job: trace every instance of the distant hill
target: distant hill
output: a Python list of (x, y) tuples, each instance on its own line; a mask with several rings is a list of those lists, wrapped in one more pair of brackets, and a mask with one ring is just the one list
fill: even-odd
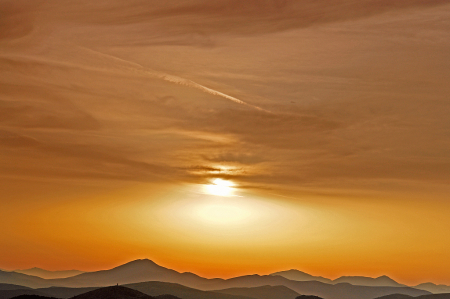
[(412, 296), (401, 294), (391, 294), (389, 295), (388, 295), (376, 298), (374, 299), (408, 299), (417, 298)]
[(72, 277), (60, 279), (47, 280), (49, 284), (56, 286), (77, 287), (91, 287), (96, 286), (100, 287), (104, 286), (113, 285), (117, 283), (121, 285), (149, 281), (157, 281), (177, 283), (197, 288), (205, 282), (210, 280), (201, 277), (192, 273), (182, 273), (158, 265), (152, 261), (147, 259), (142, 259), (130, 262), (112, 269), (85, 273)]
[(110, 287), (101, 288), (91, 291), (72, 297), (74, 299), (155, 299), (152, 297), (136, 290), (121, 286), (112, 286)]
[(58, 298), (44, 296), (36, 295), (20, 295), (12, 298), (17, 299), (56, 299)]
[(354, 285), (371, 286), (383, 286), (402, 287), (406, 287), (406, 285), (403, 285), (398, 283), (392, 279), (387, 276), (382, 276), (375, 278), (360, 276), (343, 276), (333, 280), (333, 283), (349, 283)]
[(86, 272), (75, 270), (55, 271), (51, 271), (35, 267), (35, 268), (26, 269), (20, 270), (14, 270), (14, 272), (19, 273), (35, 276), (46, 279), (66, 278), (81, 274)]
[(284, 277), (291, 280), (300, 281), (318, 281), (326, 283), (332, 283), (332, 280), (330, 279), (319, 276), (314, 276), (298, 270), (293, 269), (289, 270), (277, 272), (270, 274), (270, 275), (274, 276), (276, 275)]
[(78, 295), (71, 298), (72, 299), (181, 299), (173, 295), (161, 295), (154, 297), (143, 293), (133, 289), (122, 286), (113, 286), (101, 288)]
[(0, 271), (0, 283), (5, 284), (11, 284), (24, 286), (34, 288), (45, 287), (53, 285), (48, 280), (38, 277), (20, 273), (5, 271)]
[(181, 299), (173, 295), (169, 295), (167, 294), (165, 295), (159, 295), (154, 298), (159, 299)]
[(393, 294), (376, 298), (374, 299), (450, 299), (450, 293), (447, 293), (443, 294), (432, 294), (419, 296), (415, 297), (399, 294)]
[(335, 285), (314, 281), (293, 281), (280, 276), (272, 276), (268, 275), (264, 276), (256, 275), (250, 275), (248, 276), (243, 276), (221, 281), (210, 282), (210, 284), (202, 286), (204, 289), (213, 290), (236, 287), (252, 287), (268, 285), (274, 286), (279, 285), (285, 286), (295, 291), (300, 294), (318, 296), (327, 299), (369, 299), (395, 293), (400, 293), (415, 296), (430, 294), (428, 292), (407, 287), (377, 287), (353, 285), (348, 283), (339, 283)]
[(48, 296), (44, 293), (42, 293), (36, 290), (27, 288), (27, 289), (6, 290), (1, 290), (0, 293), (0, 299), (8, 299), (24, 295), (31, 295), (44, 296)]
[[(229, 279), (207, 279), (191, 273), (181, 273), (158, 265), (152, 261), (145, 259), (133, 261), (109, 270), (85, 273), (67, 278), (46, 280), (38, 277), (12, 272), (0, 272), (0, 282), (21, 285), (36, 288), (45, 288), (51, 286), (78, 287), (102, 287), (114, 285), (118, 283), (122, 285), (150, 281), (155, 281), (175, 283), (188, 287), (203, 291), (221, 290), (231, 288), (250, 288), (266, 286), (284, 286), (300, 294), (317, 296), (327, 299), (371, 299), (382, 296), (397, 293), (415, 296), (430, 294), (430, 292), (407, 287), (379, 286), (365, 286), (346, 283), (329, 284), (317, 281), (294, 281), (278, 275), (250, 275), (237, 277)], [(221, 295), (231, 295), (221, 293)]]
[(318, 281), (330, 284), (349, 283), (353, 285), (370, 286), (381, 286), (402, 287), (406, 287), (406, 285), (400, 284), (395, 281), (387, 276), (382, 276), (375, 278), (368, 277), (362, 276), (343, 276), (333, 280), (319, 276), (313, 276), (307, 273), (297, 270), (293, 269), (291, 270), (276, 272), (269, 275), (276, 275), (284, 277), (291, 280), (300, 281)]
[[(162, 295), (169, 295), (184, 299), (208, 299), (212, 298), (217, 299), (251, 299), (247, 297), (230, 295), (208, 291), (203, 291), (173, 283), (152, 281), (150, 282), (146, 282), (126, 285), (124, 286), (136, 290), (148, 295), (153, 296), (159, 299), (164, 299)], [(20, 294), (37, 294), (46, 296), (67, 299), (94, 290), (99, 289), (99, 287), (83, 288), (53, 287), (34, 289), (27, 288), (27, 291), (23, 291), (5, 292), (0, 290), (0, 299), (9, 299)], [(164, 296), (168, 299), (173, 299), (168, 296)]]
[(317, 296), (309, 295), (301, 295), (295, 298), (298, 299), (324, 299), (322, 298)]
[(59, 298), (64, 298), (64, 299), (73, 297), (93, 290), (98, 289), (98, 287), (82, 288), (77, 288), (57, 287), (51, 287), (47, 288), (40, 288), (35, 290), (39, 292), (45, 294), (47, 296)]
[(244, 288), (231, 288), (219, 290), (214, 290), (214, 292), (222, 293), (227, 294), (244, 296), (257, 299), (294, 299), (300, 295), (298, 293), (284, 286), (271, 286), (265, 285), (267, 286)]
[(212, 299), (210, 298), (219, 299), (250, 299), (249, 297), (215, 292), (216, 291), (204, 291), (184, 286), (179, 284), (164, 282), (152, 281), (140, 283), (123, 285), (129, 288), (134, 289), (151, 296), (158, 297), (158, 299), (160, 295), (168, 294), (176, 296), (183, 299)]
[(442, 294), (437, 294), (425, 295), (417, 297), (419, 299), (450, 299), (450, 293), (440, 293)]
[(415, 288), (428, 291), (432, 293), (438, 294), (439, 293), (450, 293), (450, 286), (444, 285), (442, 284), (438, 285), (431, 283), (423, 283), (413, 287)]
[(10, 290), (25, 289), (29, 289), (31, 288), (19, 285), (12, 284), (0, 283), (0, 290)]

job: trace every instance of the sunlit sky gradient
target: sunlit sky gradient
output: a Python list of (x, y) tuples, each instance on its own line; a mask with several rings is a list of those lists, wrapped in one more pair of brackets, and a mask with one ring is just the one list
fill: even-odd
[(0, 268), (8, 270), (38, 266), (52, 270), (65, 269), (93, 270), (110, 268), (136, 258), (150, 258), (160, 265), (209, 277), (229, 277), (241, 274), (267, 273), (294, 268), (313, 274), (334, 278), (341, 275), (389, 276), (401, 282), (413, 284), (427, 281), (450, 284), (450, 216), (450, 2), (445, 0), (260, 0), (164, 0), (73, 0), (0, 0)]

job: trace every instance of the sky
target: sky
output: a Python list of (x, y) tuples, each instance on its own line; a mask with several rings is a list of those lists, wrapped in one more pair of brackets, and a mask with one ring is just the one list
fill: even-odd
[(36, 267), (52, 270), (75, 269), (89, 271), (110, 268), (137, 258), (149, 258), (163, 266), (208, 277), (228, 277), (254, 273), (265, 274), (293, 268), (334, 279), (342, 275), (389, 276), (402, 283), (413, 284), (427, 281), (450, 284), (450, 235), (450, 117), (450, 2), (446, 0), (215, 0), (97, 0), (0, 0), (0, 268), (9, 270)]

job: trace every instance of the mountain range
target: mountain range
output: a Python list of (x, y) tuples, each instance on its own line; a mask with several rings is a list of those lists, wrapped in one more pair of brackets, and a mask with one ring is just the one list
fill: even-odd
[[(300, 294), (305, 295), (315, 295), (327, 299), (370, 299), (393, 294), (401, 294), (415, 297), (432, 293), (431, 291), (406, 286), (398, 283), (386, 276), (375, 278), (356, 276), (344, 276), (334, 280), (315, 276), (296, 270), (291, 270), (273, 273), (269, 275), (251, 275), (241, 276), (229, 279), (208, 279), (189, 272), (182, 273), (160, 266), (148, 259), (143, 259), (130, 262), (112, 269), (93, 272), (88, 272), (65, 278), (50, 279), (14, 272), (0, 271), (0, 283), (3, 283), (3, 292), (19, 291), (10, 285), (17, 285), (22, 286), (22, 291), (30, 293), (30, 289), (25, 291), (23, 286), (36, 289), (36, 295), (44, 295), (62, 298), (68, 298), (96, 288), (118, 284), (127, 286), (153, 296), (156, 295), (169, 294), (177, 296), (183, 299), (213, 298), (228, 299), (248, 298), (263, 299), (293, 299)], [(209, 294), (200, 292), (214, 292), (213, 297)], [(13, 296), (6, 298), (0, 294), (0, 299), (7, 299)], [(425, 287), (431, 288), (433, 286), (425, 285)], [(161, 293), (162, 290), (171, 292)], [(231, 298), (225, 296), (236, 296)]]
[[(291, 270), (276, 272), (269, 275), (275, 275), (282, 276), (286, 278), (291, 280), (302, 281), (320, 281), (326, 283), (332, 284), (341, 283), (349, 283), (354, 285), (373, 286), (384, 286), (403, 287), (407, 286), (399, 283), (385, 275), (375, 278), (360, 276), (342, 276), (334, 280), (333, 280), (319, 276), (313, 276), (304, 272), (295, 269), (291, 269)], [(435, 294), (442, 293), (450, 293), (450, 286), (445, 285), (441, 284), (438, 285), (433, 283), (427, 282), (429, 283), (422, 283), (413, 287), (413, 288), (427, 291)]]
[(75, 270), (55, 271), (51, 271), (35, 267), (34, 268), (18, 270), (14, 270), (13, 272), (25, 274), (35, 276), (46, 279), (50, 279), (65, 278), (74, 276), (80, 274), (84, 273), (83, 271)]
[(291, 280), (302, 281), (319, 281), (325, 283), (331, 284), (344, 283), (349, 283), (354, 285), (371, 286), (385, 286), (402, 287), (406, 287), (406, 285), (398, 283), (394, 280), (385, 275), (375, 278), (360, 276), (342, 276), (334, 280), (333, 280), (319, 276), (313, 276), (304, 272), (295, 269), (291, 269), (291, 270), (276, 272), (269, 275), (276, 276), (281, 276)]
[(334, 282), (330, 279), (319, 276), (313, 276), (304, 272), (295, 269), (291, 269), (291, 270), (276, 272), (269, 275), (276, 276), (281, 276), (291, 280), (300, 281), (319, 281), (325, 283), (330, 283)]
[[(99, 288), (82, 293), (69, 298), (70, 299), (183, 299), (171, 294), (155, 295), (151, 295), (147, 292), (141, 292), (135, 289), (128, 287), (116, 285), (114, 286)], [(450, 299), (450, 294), (432, 294), (415, 297), (401, 294), (393, 294), (385, 296), (379, 297), (373, 299)], [(258, 297), (235, 297), (235, 299), (239, 298), (244, 299), (257, 298), (261, 298), (261, 296), (267, 296), (267, 293), (273, 294), (266, 298), (271, 298), (272, 295), (275, 295), (274, 291), (288, 292), (291, 296), (293, 294), (286, 289), (277, 287), (263, 287), (261, 288), (256, 288), (256, 293), (261, 295)], [(23, 294), (10, 299), (58, 299), (58, 298), (33, 294)], [(312, 295), (300, 295), (293, 298), (294, 299), (324, 299), (320, 297)], [(217, 298), (218, 293), (211, 293), (205, 298), (213, 299)], [(243, 291), (249, 294), (253, 295), (250, 288), (247, 290), (236, 290), (239, 292)], [(273, 297), (276, 298), (284, 298), (282, 297)], [(201, 295), (199, 298), (203, 298)]]

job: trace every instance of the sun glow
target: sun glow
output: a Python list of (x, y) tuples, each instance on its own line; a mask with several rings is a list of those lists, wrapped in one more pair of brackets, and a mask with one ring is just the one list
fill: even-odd
[(205, 192), (212, 195), (228, 197), (226, 196), (232, 196), (233, 194), (235, 184), (233, 182), (225, 180), (218, 178), (217, 178), (212, 181), (212, 184), (205, 185)]
[(199, 219), (200, 221), (205, 222), (210, 224), (225, 225), (245, 223), (246, 221), (251, 220), (252, 216), (251, 210), (249, 208), (242, 205), (238, 205), (234, 204), (232, 205), (224, 203), (215, 203), (213, 204), (201, 205), (195, 208), (194, 217)]

